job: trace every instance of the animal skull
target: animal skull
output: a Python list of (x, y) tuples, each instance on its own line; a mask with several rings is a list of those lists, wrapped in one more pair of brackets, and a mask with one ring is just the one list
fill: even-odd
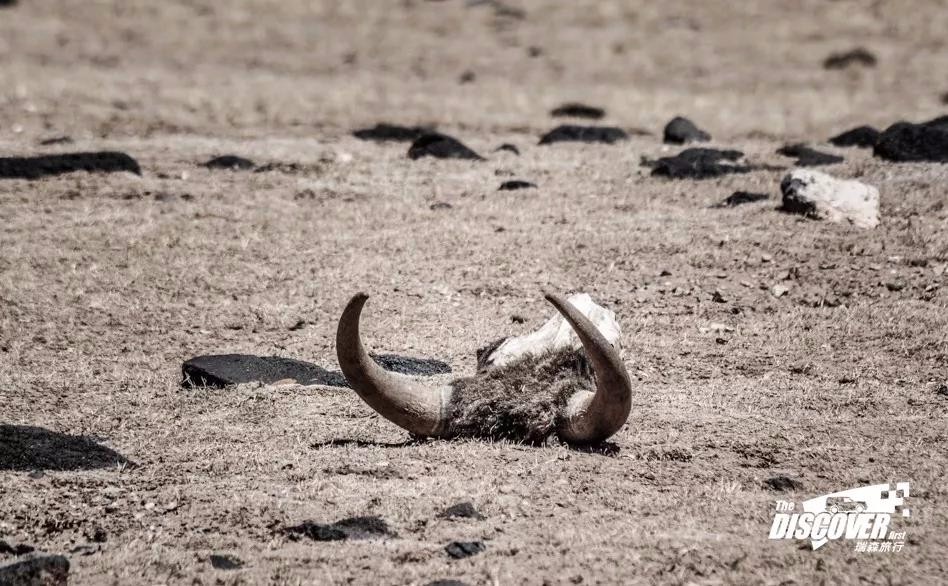
[[(463, 435), (495, 437), (494, 426), (508, 416), (514, 419), (535, 396), (544, 395), (550, 399), (542, 403), (539, 421), (504, 437), (536, 442), (553, 433), (568, 443), (591, 443), (603, 441), (618, 431), (627, 420), (631, 407), (631, 386), (628, 374), (612, 342), (618, 342), (619, 329), (612, 312), (595, 305), (588, 296), (574, 296), (583, 311), (554, 293), (545, 296), (566, 321), (561, 323), (555, 318), (533, 334), (507, 340), (490, 353), (493, 363), (487, 370), (472, 377), (457, 379), (439, 388), (428, 388), (400, 375), (384, 371), (368, 354), (362, 344), (359, 331), (360, 316), (368, 295), (359, 292), (350, 300), (339, 321), (337, 332), (337, 355), (340, 366), (350, 385), (366, 403), (382, 416), (417, 436), (450, 438)], [(575, 334), (593, 371), (591, 376), (574, 367), (575, 361), (570, 359), (576, 352), (570, 339)], [(492, 418), (489, 426), (472, 426), (463, 422), (481, 414)], [(604, 324), (602, 332), (586, 315)], [(536, 348), (529, 345), (530, 340), (538, 342)], [(564, 328), (567, 321), (573, 333)]]

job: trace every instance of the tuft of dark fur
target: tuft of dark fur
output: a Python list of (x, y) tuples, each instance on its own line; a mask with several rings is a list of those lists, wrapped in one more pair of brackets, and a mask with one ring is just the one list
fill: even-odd
[(584, 353), (580, 350), (561, 350), (536, 356), (528, 356), (512, 364), (485, 372), (472, 377), (458, 379), (453, 384), (453, 392), (448, 416), (451, 423), (450, 434), (459, 437), (473, 437), (515, 441), (532, 444), (540, 444), (554, 434), (568, 400), (576, 391), (593, 389), (593, 379)]

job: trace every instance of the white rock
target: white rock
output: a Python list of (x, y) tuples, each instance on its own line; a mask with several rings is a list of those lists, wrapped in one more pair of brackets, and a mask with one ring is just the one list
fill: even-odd
[(781, 186), (784, 210), (805, 214), (812, 217), (838, 223), (847, 222), (861, 228), (875, 228), (879, 223), (879, 193), (877, 188), (854, 180), (841, 180), (822, 172), (808, 169), (795, 169), (782, 179)]
[[(554, 315), (537, 330), (529, 334), (507, 338), (487, 356), (479, 361), (479, 366), (486, 368), (496, 368), (516, 361), (527, 355), (538, 355), (548, 351), (570, 348), (577, 350), (582, 349), (582, 344), (570, 325), (559, 313), (553, 310)], [(588, 318), (618, 351), (620, 347), (621, 330), (613, 311), (597, 305), (588, 294), (575, 294), (568, 298), (569, 302)]]

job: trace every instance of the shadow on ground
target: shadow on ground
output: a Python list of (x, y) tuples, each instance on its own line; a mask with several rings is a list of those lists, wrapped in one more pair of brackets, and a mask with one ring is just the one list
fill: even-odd
[(120, 464), (131, 464), (128, 460), (113, 450), (97, 443), (86, 437), (63, 434), (38, 427), (0, 424), (0, 470), (24, 471), (43, 470), (84, 470), (111, 467)]

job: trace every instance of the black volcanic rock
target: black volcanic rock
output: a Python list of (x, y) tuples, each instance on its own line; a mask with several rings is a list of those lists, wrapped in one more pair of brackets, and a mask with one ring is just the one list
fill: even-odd
[(414, 141), (408, 151), (408, 157), (413, 160), (428, 156), (443, 159), (485, 160), (481, 156), (454, 138), (440, 133), (429, 133), (421, 136)]
[(528, 188), (535, 188), (538, 186), (531, 182), (520, 180), (510, 180), (502, 183), (498, 190), (501, 191), (512, 190), (516, 190)]
[(338, 372), (332, 372), (314, 364), (288, 358), (275, 356), (266, 357), (238, 354), (198, 356), (182, 363), (182, 386), (189, 388), (211, 387), (220, 388), (232, 385), (255, 382), (269, 384), (284, 380), (293, 380), (302, 385), (320, 385), (344, 387), (348, 386), (344, 376)]
[(212, 169), (247, 170), (255, 168), (255, 162), (245, 158), (233, 155), (224, 155), (207, 160), (202, 166)]
[(796, 158), (795, 164), (798, 166), (817, 166), (841, 163), (845, 161), (843, 157), (815, 150), (803, 144), (794, 144), (781, 147), (776, 152), (781, 155)]
[(83, 152), (29, 157), (14, 157), (0, 158), (0, 179), (25, 179), (34, 180), (46, 177), (80, 171), (108, 173), (115, 172), (130, 172), (141, 176), (141, 169), (137, 161), (125, 153), (117, 152)]
[(307, 521), (295, 526), (286, 527), (283, 531), (290, 539), (297, 540), (301, 537), (305, 537), (315, 541), (338, 541), (350, 539), (366, 539), (394, 537), (398, 535), (389, 526), (385, 520), (375, 516), (349, 517), (330, 524), (323, 524)]
[[(257, 382), (268, 384), (291, 379), (300, 385), (317, 385), (347, 387), (348, 383), (342, 373), (328, 370), (315, 364), (289, 358), (274, 356), (265, 357), (240, 354), (198, 356), (183, 363), (181, 385), (186, 388), (197, 388), (204, 387), (221, 388), (238, 384)], [(432, 376), (451, 372), (450, 366), (440, 360), (407, 357), (395, 354), (370, 354), (383, 369), (402, 374), (420, 376)]]
[(708, 148), (687, 148), (675, 156), (659, 158), (655, 161), (643, 161), (643, 165), (652, 167), (651, 175), (660, 176), (676, 179), (706, 179), (734, 173), (746, 173), (752, 170), (750, 166), (736, 163), (744, 156), (742, 152), (735, 150), (723, 150)]
[(481, 541), (464, 542), (456, 541), (446, 545), (445, 550), (449, 556), (455, 559), (461, 559), (473, 556), (482, 552), (486, 549), (485, 544)]
[(726, 208), (751, 203), (768, 200), (769, 194), (747, 192), (745, 191), (736, 191), (721, 202), (713, 206), (717, 208)]
[(829, 139), (829, 143), (838, 147), (855, 147), (866, 148), (873, 147), (876, 143), (881, 135), (880, 131), (873, 127), (864, 125), (846, 131)]
[(882, 133), (874, 147), (874, 155), (883, 159), (896, 162), (948, 162), (948, 117), (940, 117), (930, 121), (918, 124), (906, 122), (899, 122), (889, 127)]
[(517, 146), (509, 143), (504, 143), (499, 146), (495, 151), (496, 152), (503, 151), (507, 151), (512, 153), (518, 156), (520, 155), (520, 151)]
[(617, 127), (595, 126), (562, 125), (555, 128), (540, 138), (539, 145), (545, 145), (560, 142), (579, 142), (612, 144), (619, 141), (628, 139), (628, 134), (623, 130)]
[(859, 47), (848, 51), (832, 54), (825, 59), (823, 65), (824, 69), (833, 70), (844, 69), (852, 66), (873, 67), (878, 63), (875, 55), (863, 47)]
[(550, 115), (554, 117), (567, 117), (593, 119), (602, 119), (605, 115), (605, 111), (601, 108), (586, 105), (578, 103), (568, 103), (560, 106), (551, 111)]
[(375, 141), (412, 142), (427, 133), (432, 132), (432, 129), (423, 127), (410, 127), (385, 123), (380, 123), (373, 127), (357, 130), (352, 133), (355, 137), (362, 140)]
[(665, 127), (663, 133), (665, 143), (672, 144), (683, 144), (691, 142), (706, 142), (711, 140), (711, 135), (697, 127), (692, 121), (684, 117), (678, 116), (669, 121)]

